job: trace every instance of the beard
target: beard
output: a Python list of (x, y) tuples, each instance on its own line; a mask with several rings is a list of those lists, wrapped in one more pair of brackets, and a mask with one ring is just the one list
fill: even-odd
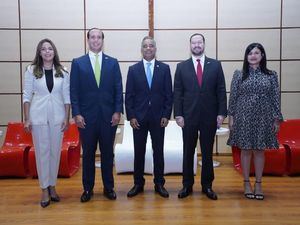
[(193, 49), (191, 49), (192, 54), (195, 56), (201, 56), (203, 54), (204, 50), (205, 49), (195, 48)]

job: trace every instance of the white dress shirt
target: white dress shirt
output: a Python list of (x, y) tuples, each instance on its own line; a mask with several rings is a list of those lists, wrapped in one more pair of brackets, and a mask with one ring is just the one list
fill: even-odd
[[(90, 60), (94, 73), (95, 73), (95, 69), (96, 53), (95, 53), (91, 51), (88, 52)], [(98, 54), (98, 57), (100, 72), (102, 68), (101, 69), (102, 65), (102, 57), (103, 55), (101, 50)]]
[(152, 61), (148, 61), (144, 59), (143, 60), (144, 67), (145, 73), (146, 75), (147, 71), (147, 63), (151, 63), (151, 64), (150, 68), (152, 77), (153, 79), (153, 75), (154, 69), (155, 59), (151, 60)]
[(192, 58), (196, 74), (197, 74), (197, 66), (198, 64), (197, 59), (200, 59), (200, 63), (202, 67), (202, 73), (204, 70), (204, 66), (205, 56), (203, 53), (200, 57), (196, 57), (193, 55), (192, 54)]

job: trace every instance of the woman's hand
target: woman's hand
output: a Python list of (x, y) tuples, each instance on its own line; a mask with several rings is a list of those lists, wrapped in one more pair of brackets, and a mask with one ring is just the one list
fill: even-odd
[(230, 131), (234, 130), (233, 129), (233, 116), (228, 116), (228, 126)]
[(25, 120), (24, 123), (24, 129), (26, 133), (30, 133), (32, 129), (31, 123), (30, 120)]
[(273, 131), (274, 133), (278, 133), (280, 129), (280, 121), (276, 119), (274, 122), (273, 127)]
[(69, 127), (69, 121), (70, 120), (66, 119), (62, 122), (61, 126), (61, 130), (62, 132), (66, 131)]

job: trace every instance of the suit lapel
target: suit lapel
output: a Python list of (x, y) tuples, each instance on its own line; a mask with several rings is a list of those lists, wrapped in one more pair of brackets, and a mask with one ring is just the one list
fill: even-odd
[(145, 68), (144, 67), (143, 60), (139, 62), (138, 67), (138, 74), (142, 75), (141, 76), (140, 78), (144, 86), (148, 88), (149, 89), (150, 89), (148, 83), (146, 76)]
[(193, 84), (194, 84), (199, 88), (197, 77), (197, 76), (194, 65), (192, 58), (190, 58), (187, 63), (188, 63), (188, 70), (189, 70), (187, 74), (191, 74), (192, 80), (193, 80)]
[(159, 76), (160, 70), (160, 65), (159, 61), (155, 60), (154, 65), (153, 74), (152, 81), (151, 90), (152, 88), (155, 84), (157, 80), (158, 80), (160, 75)]
[(83, 59), (83, 67), (84, 65), (86, 72), (87, 70), (87, 77), (88, 75), (87, 79), (92, 87), (97, 87), (97, 85), (94, 73), (93, 68), (91, 64), (90, 57), (89, 59), (89, 54), (86, 54), (84, 58)]
[(210, 58), (206, 57), (205, 56), (204, 67), (203, 74), (202, 83), (202, 87), (204, 86), (208, 77), (208, 72), (210, 68), (211, 61)]

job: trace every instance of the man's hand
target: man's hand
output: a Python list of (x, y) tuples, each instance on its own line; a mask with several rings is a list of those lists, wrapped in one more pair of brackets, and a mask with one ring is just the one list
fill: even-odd
[(139, 129), (140, 126), (136, 118), (132, 118), (130, 121), (130, 124), (133, 129)]
[(217, 118), (217, 128), (219, 129), (221, 126), (225, 118), (224, 116), (220, 115), (218, 115)]
[(80, 115), (76, 115), (78, 116), (75, 116), (74, 121), (75, 119), (75, 125), (76, 123), (77, 127), (84, 129), (86, 124), (84, 119), (85, 118)]
[(111, 124), (113, 124), (110, 126), (115, 126), (119, 124), (121, 116), (121, 113), (117, 112), (115, 112), (112, 116)]
[(184, 118), (182, 116), (178, 116), (175, 118), (176, 120), (177, 125), (181, 127), (182, 129), (184, 126)]
[(161, 121), (161, 127), (167, 127), (168, 123), (168, 119), (166, 118), (162, 118)]

